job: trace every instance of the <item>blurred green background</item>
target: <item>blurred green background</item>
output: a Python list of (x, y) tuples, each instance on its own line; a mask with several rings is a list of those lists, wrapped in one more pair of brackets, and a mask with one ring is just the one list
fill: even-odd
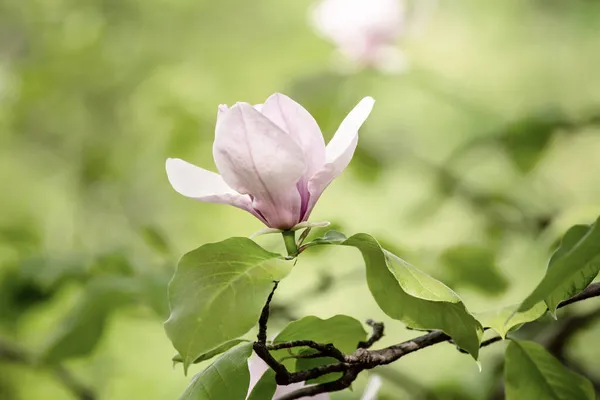
[[(368, 232), (380, 239), (383, 245), (450, 286), (462, 296), (471, 311), (481, 311), (518, 302), (539, 282), (558, 237), (573, 223), (590, 223), (600, 212), (600, 2), (592, 0), (441, 0), (420, 34), (400, 39), (412, 67), (402, 75), (384, 75), (369, 70), (350, 75), (335, 72), (331, 46), (312, 30), (307, 17), (312, 1), (100, 0), (0, 0), (0, 399), (176, 399), (192, 378), (170, 363), (174, 351), (161, 326), (167, 315), (166, 286), (179, 255), (204, 243), (251, 234), (263, 227), (253, 216), (231, 207), (197, 203), (174, 193), (163, 170), (166, 157), (178, 157), (214, 171), (211, 151), (217, 104), (241, 101), (260, 103), (275, 91), (284, 92), (305, 106), (316, 118), (328, 140), (351, 107), (368, 94), (376, 99), (375, 109), (361, 131), (358, 149), (349, 169), (326, 190), (310, 219), (328, 220), (344, 233)], [(418, 335), (384, 316), (367, 292), (361, 255), (352, 249), (330, 248), (306, 252), (277, 292), (271, 331), (279, 330), (288, 320), (311, 314), (323, 317), (341, 314), (386, 321), (385, 345)], [(377, 371), (385, 378), (380, 399), (500, 399), (502, 342), (482, 351), (481, 368), (449, 344), (438, 345)], [(573, 368), (600, 383), (600, 347), (594, 341), (600, 334), (600, 317), (574, 333), (553, 353)], [(537, 322), (519, 335), (549, 344), (570, 319), (594, 311), (594, 300), (567, 308), (556, 323)], [(270, 235), (256, 239), (264, 247), (281, 250), (280, 236)], [(358, 399), (366, 377), (351, 392), (334, 395), (338, 399)]]

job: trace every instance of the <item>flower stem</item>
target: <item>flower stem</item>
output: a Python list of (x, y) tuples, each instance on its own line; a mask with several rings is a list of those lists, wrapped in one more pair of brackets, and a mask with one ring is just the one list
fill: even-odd
[(298, 254), (298, 249), (295, 238), (295, 231), (291, 231), (287, 230), (282, 232), (282, 234), (287, 252), (289, 257), (296, 257)]

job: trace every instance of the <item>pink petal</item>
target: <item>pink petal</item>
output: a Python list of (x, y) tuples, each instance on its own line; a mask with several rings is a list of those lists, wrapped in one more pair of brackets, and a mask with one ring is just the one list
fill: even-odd
[(325, 162), (325, 145), (322, 133), (317, 123), (310, 113), (299, 104), (287, 96), (279, 93), (275, 93), (267, 99), (265, 103), (258, 110), (283, 130), (289, 134), (303, 150), (304, 158), (307, 169), (304, 177), (297, 183), (297, 188), (301, 196), (301, 215), (304, 216), (308, 207), (310, 197), (307, 187), (308, 179), (313, 176), (315, 172), (322, 168)]
[(328, 144), (326, 148), (326, 164), (310, 178), (308, 182), (308, 190), (310, 194), (309, 205), (303, 218), (306, 219), (320, 196), (327, 186), (344, 170), (351, 160), (358, 142), (358, 131), (371, 112), (374, 104), (374, 99), (370, 97), (364, 97), (359, 103), (346, 117), (342, 122), (334, 136)]
[(264, 116), (268, 118), (283, 130), (289, 134), (303, 150), (306, 167), (306, 176), (309, 178), (325, 164), (325, 145), (322, 133), (316, 121), (306, 109), (287, 96), (279, 93), (275, 93), (267, 99), (260, 110)]
[(305, 175), (306, 167), (302, 150), (289, 135), (247, 103), (239, 103), (220, 114), (216, 130), (213, 152), (215, 162), (225, 182), (239, 193), (251, 195), (253, 208), (260, 212), (269, 227), (287, 229), (301, 221), (301, 198), (295, 184)]
[(228, 106), (224, 104), (220, 104), (218, 107), (217, 113), (216, 124), (216, 128), (220, 124), (221, 118), (225, 112), (226, 113), (229, 109), (229, 107)]
[(360, 400), (377, 400), (378, 395), (379, 391), (383, 384), (382, 379), (379, 375), (370, 375), (370, 377), (366, 387)]
[(227, 185), (221, 176), (215, 173), (196, 166), (180, 159), (169, 158), (166, 162), (166, 170), (169, 181), (176, 192), (185, 196), (199, 201), (223, 204), (228, 204), (248, 211), (264, 222), (263, 218), (253, 210), (251, 200), (249, 196), (240, 194)]
[[(278, 386), (272, 400), (277, 400), (281, 398), (281, 397), (285, 395), (293, 392), (304, 387), (304, 383), (296, 383), (284, 386)], [(314, 396), (308, 397), (301, 397), (300, 400), (329, 400), (330, 398), (329, 393), (322, 393)]]

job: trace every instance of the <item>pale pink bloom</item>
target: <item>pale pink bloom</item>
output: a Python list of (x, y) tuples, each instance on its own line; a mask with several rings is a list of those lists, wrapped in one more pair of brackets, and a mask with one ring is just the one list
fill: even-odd
[(180, 159), (167, 158), (166, 169), (169, 181), (178, 193), (199, 201), (228, 204), (248, 211), (270, 228), (289, 229), (301, 222), (306, 221), (323, 191), (348, 165), (354, 153), (358, 139), (358, 130), (371, 112), (374, 102), (372, 98), (366, 96), (346, 117), (326, 147), (319, 127), (308, 111), (285, 95), (273, 94), (261, 105), (253, 106), (247, 103), (237, 103), (230, 108), (224, 105), (219, 105), (213, 149), (213, 156), (220, 175), (193, 165)]
[(405, 11), (404, 2), (400, 0), (322, 0), (312, 11), (312, 22), (319, 33), (335, 44), (340, 52), (346, 57), (360, 65), (388, 69), (392, 69), (388, 64), (397, 64), (400, 69), (402, 61), (402, 55), (395, 45), (398, 38), (403, 31)]
[[(250, 382), (247, 397), (249, 396), (252, 390), (269, 367), (264, 361), (254, 354), (248, 361), (248, 363), (250, 374)], [(382, 384), (380, 376), (372, 375), (360, 400), (377, 400), (377, 394)], [(272, 400), (276, 400), (282, 396), (295, 391), (305, 386), (304, 382), (300, 382), (289, 385), (278, 386)], [(312, 397), (303, 397), (300, 399), (323, 400), (330, 400), (330, 396), (329, 393), (323, 393)]]
[(310, 17), (313, 25), (320, 35), (334, 44), (342, 55), (358, 66), (371, 67), (388, 72), (398, 72), (404, 70), (407, 64), (405, 55), (397, 46), (398, 39), (402, 36), (414, 33), (432, 7), (435, 0), (416, 0), (414, 5), (407, 10), (407, 0), (321, 0), (312, 10)]

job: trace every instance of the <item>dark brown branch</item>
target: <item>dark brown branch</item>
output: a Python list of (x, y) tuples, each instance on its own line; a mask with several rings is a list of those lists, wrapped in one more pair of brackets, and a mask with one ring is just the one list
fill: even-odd
[(600, 282), (596, 283), (591, 283), (585, 290), (574, 296), (569, 299), (559, 303), (558, 308), (562, 308), (563, 307), (571, 304), (577, 302), (591, 298), (600, 296)]
[[(269, 367), (275, 371), (277, 383), (283, 382), (287, 382), (289, 378), (290, 373), (289, 372), (284, 365), (280, 363), (272, 356), (264, 343), (256, 342), (253, 345), (253, 350), (262, 360), (266, 362)], [(282, 383), (285, 384), (289, 383)]]
[(367, 349), (371, 347), (371, 346), (382, 338), (384, 334), (384, 324), (380, 322), (376, 322), (370, 319), (366, 321), (367, 325), (371, 326), (373, 331), (371, 335), (367, 341), (360, 341), (357, 347)]
[[(53, 366), (47, 366), (62, 384), (66, 388), (79, 400), (94, 400), (97, 398), (93, 390), (82, 383), (64, 367), (60, 365), (55, 365)], [(15, 345), (0, 340), (0, 362), (4, 361), (11, 363), (25, 365), (33, 368), (44, 367), (44, 365), (37, 365), (33, 356)]]
[[(503, 340), (501, 336), (497, 336), (490, 338), (481, 342), (480, 344), (480, 348), (482, 348), (490, 345), (499, 341)], [(468, 354), (468, 352), (467, 351), (460, 348), (458, 348), (458, 351), (464, 354)]]
[(276, 289), (277, 289), (279, 281), (274, 281), (274, 285), (272, 291), (271, 291), (263, 308), (259, 320), (259, 331), (257, 337), (257, 341), (262, 344), (266, 344), (267, 334), (267, 326), (269, 315), (269, 307)]
[[(274, 350), (302, 346), (315, 347), (332, 346), (326, 350), (339, 352), (333, 345), (324, 345), (308, 341), (286, 342), (268, 346), (264, 342), (260, 342), (261, 337), (259, 334), (259, 342), (254, 343), (254, 349), (259, 357), (263, 359), (276, 373), (276, 382), (280, 385), (288, 385), (292, 383), (308, 381), (333, 372), (344, 372), (343, 376), (335, 381), (303, 388), (280, 398), (284, 400), (292, 400), (315, 395), (321, 393), (337, 391), (347, 388), (355, 380), (357, 375), (364, 370), (391, 363), (406, 355), (439, 343), (451, 341), (451, 337), (441, 331), (434, 331), (401, 343), (377, 350), (370, 350), (360, 345), (371, 345), (383, 335), (383, 325), (379, 328), (372, 320), (370, 324), (374, 329), (373, 336), (366, 342), (359, 344), (359, 348), (352, 355), (342, 355), (343, 359), (339, 363), (320, 366), (309, 370), (291, 373), (269, 353), (269, 349)], [(587, 287), (584, 291), (570, 299), (560, 303), (558, 308), (580, 301), (594, 297), (600, 296), (600, 283), (595, 283)], [(268, 305), (273, 297), (271, 292), (261, 316), (260, 327), (266, 335), (266, 325), (268, 318)], [(482, 342), (481, 347), (487, 346), (502, 340), (501, 337), (493, 337)], [(369, 344), (372, 338), (376, 339)]]
[(287, 379), (281, 379), (281, 383), (278, 379), (277, 383), (281, 385), (287, 385), (292, 383), (303, 382), (320, 377), (324, 375), (336, 372), (344, 372), (351, 368), (350, 364), (344, 363), (337, 363), (333, 364), (322, 365), (308, 370), (299, 371), (290, 373)]
[(327, 393), (344, 390), (350, 386), (362, 370), (358, 369), (350, 369), (345, 372), (341, 378), (335, 381), (312, 386), (308, 386), (283, 396), (278, 399), (281, 400), (293, 400), (305, 397), (311, 397), (323, 393)]
[(332, 344), (320, 344), (310, 340), (297, 340), (299, 341), (294, 341), (278, 343), (277, 344), (267, 345), (267, 350), (277, 350), (289, 348), (300, 347), (309, 347), (316, 350), (324, 356), (328, 356), (336, 359), (342, 362), (346, 361), (345, 360), (345, 355)]
[(281, 362), (288, 359), (313, 359), (326, 357), (326, 356), (319, 352), (315, 352), (317, 353), (308, 353), (294, 354), (281, 358), (280, 361)]

